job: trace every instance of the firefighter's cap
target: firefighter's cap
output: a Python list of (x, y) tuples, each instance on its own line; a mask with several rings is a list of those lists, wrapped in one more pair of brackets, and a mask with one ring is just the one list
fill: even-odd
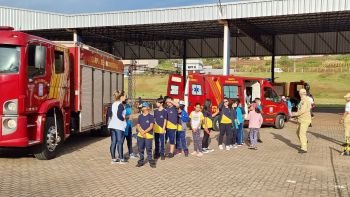
[(346, 98), (350, 98), (350, 93), (348, 93), (343, 97)]
[(308, 94), (306, 93), (308, 92), (304, 89), (300, 89), (299, 92), (299, 94), (304, 95)]

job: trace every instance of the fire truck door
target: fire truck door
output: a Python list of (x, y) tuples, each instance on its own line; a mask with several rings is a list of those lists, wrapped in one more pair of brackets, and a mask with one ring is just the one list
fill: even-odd
[(277, 94), (272, 88), (273, 87), (266, 87), (266, 85), (263, 89), (263, 96), (261, 100), (262, 102), (262, 107), (263, 115), (267, 122), (273, 122), (275, 117), (279, 111), (278, 105), (280, 104), (281, 100), (279, 96)]
[(37, 111), (40, 105), (44, 102), (47, 97), (48, 93), (48, 86), (51, 72), (50, 67), (51, 69), (51, 63), (48, 57), (50, 57), (50, 52), (48, 48), (47, 44), (39, 43), (30, 43), (27, 47), (28, 66), (27, 71), (28, 76), (28, 80), (27, 101), (26, 99), (27, 106), (26, 110), (32, 112)]
[(60, 101), (61, 106), (64, 107), (68, 107), (69, 105), (69, 84), (70, 86), (69, 77), (69, 64), (68, 51), (65, 49), (58, 47), (56, 47), (54, 51), (54, 63), (51, 78), (50, 90), (49, 94), (49, 98), (54, 98)]

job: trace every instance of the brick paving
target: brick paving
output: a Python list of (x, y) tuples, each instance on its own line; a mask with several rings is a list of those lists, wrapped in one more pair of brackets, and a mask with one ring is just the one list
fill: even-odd
[[(212, 139), (211, 146), (215, 151), (200, 158), (191, 156), (186, 158), (181, 154), (172, 159), (157, 162), (157, 169), (152, 169), (148, 165), (136, 169), (136, 160), (131, 160), (125, 165), (111, 165), (109, 153), (110, 138), (94, 137), (88, 134), (72, 137), (67, 141), (58, 158), (48, 161), (39, 161), (20, 150), (0, 150), (0, 196), (162, 196), (267, 196), (350, 196), (350, 157), (340, 156), (343, 133), (342, 127), (338, 123), (340, 114), (322, 113), (317, 113), (309, 133), (309, 153), (304, 155), (297, 154), (297, 138), (295, 132), (296, 125), (289, 122), (284, 130), (276, 130), (272, 128), (263, 128), (261, 132), (263, 143), (258, 146), (259, 150), (255, 151), (250, 150), (245, 146), (229, 151), (219, 151), (217, 147), (216, 132)], [(192, 140), (188, 140), (192, 149)]]

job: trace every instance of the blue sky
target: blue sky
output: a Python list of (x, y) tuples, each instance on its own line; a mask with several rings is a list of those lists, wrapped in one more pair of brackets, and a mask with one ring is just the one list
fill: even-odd
[[(219, 0), (0, 0), (0, 6), (16, 7), (21, 8), (40, 10), (53, 12), (66, 13), (78, 13), (95, 12), (114, 11), (125, 10), (144, 9), (157, 8), (170, 7), (185, 6), (203, 4), (213, 3), (217, 3)], [(231, 0), (221, 0), (221, 2), (227, 2)]]

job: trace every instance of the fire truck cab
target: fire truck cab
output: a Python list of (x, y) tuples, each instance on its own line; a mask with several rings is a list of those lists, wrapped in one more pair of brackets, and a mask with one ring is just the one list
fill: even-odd
[[(220, 109), (217, 108), (224, 98), (231, 100), (236, 98), (240, 99), (242, 105), (247, 113), (248, 107), (250, 103), (254, 102), (255, 98), (260, 98), (262, 102), (262, 112), (264, 120), (264, 125), (271, 125), (278, 129), (282, 129), (288, 119), (288, 108), (285, 102), (283, 102), (273, 88), (271, 83), (267, 80), (262, 78), (248, 77), (243, 77), (231, 75), (227, 76), (194, 74), (189, 74), (186, 84), (185, 86), (181, 75), (174, 74), (169, 76), (167, 96), (171, 97), (176, 100), (183, 100), (189, 113), (194, 110), (194, 105), (199, 102), (202, 106), (206, 102), (211, 102), (212, 110), (213, 113)], [(218, 116), (214, 120), (214, 129), (218, 130)]]

